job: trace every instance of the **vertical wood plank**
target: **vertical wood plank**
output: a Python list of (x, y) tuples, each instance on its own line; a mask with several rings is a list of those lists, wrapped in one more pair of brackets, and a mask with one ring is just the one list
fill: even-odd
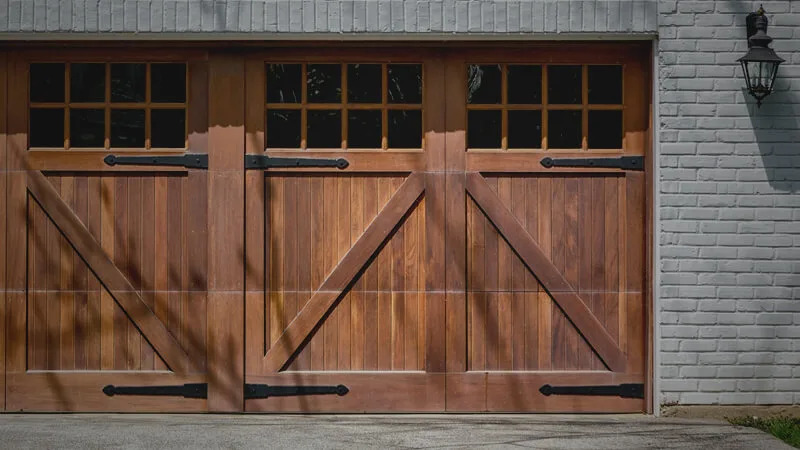
[[(141, 251), (141, 269), (142, 298), (149, 308), (155, 311), (155, 239), (155, 180), (153, 176), (144, 176), (142, 182), (141, 235), (140, 239)], [(141, 346), (141, 370), (153, 370), (155, 366), (155, 352), (144, 339)]]
[[(539, 297), (538, 348), (539, 361), (537, 366), (541, 370), (546, 370), (554, 368), (552, 363), (553, 323), (552, 317), (553, 301), (546, 292), (540, 291)], [(552, 192), (552, 180), (548, 177), (542, 177), (539, 181), (537, 190), (538, 194), (538, 227), (539, 237), (538, 241), (544, 254), (552, 259), (551, 224)]]
[[(101, 188), (101, 245), (108, 256), (115, 255), (115, 225), (116, 185), (114, 177), (103, 177)], [(100, 323), (101, 337), (101, 369), (107, 370), (115, 368), (114, 339), (115, 331), (114, 326), (115, 302), (106, 289), (101, 289), (101, 296)]]
[[(102, 320), (103, 301), (100, 283), (92, 273), (87, 273), (87, 285), (89, 291), (87, 301), (88, 319), (87, 364), (87, 370), (100, 370), (103, 352), (102, 347), (103, 335)], [(105, 243), (102, 238), (103, 211), (103, 181), (101, 177), (90, 177), (88, 181), (88, 227), (90, 232), (105, 250)]]
[[(356, 282), (350, 294), (351, 300), (351, 370), (364, 370), (365, 329), (364, 316), (364, 279), (362, 274)], [(364, 177), (354, 177), (351, 181), (351, 204), (350, 225), (351, 247), (361, 235), (365, 227), (363, 219), (364, 215)]]
[[(338, 251), (337, 262), (341, 260), (350, 248), (351, 242), (351, 225), (350, 221), (351, 213), (350, 205), (351, 185), (351, 178), (342, 176), (337, 178), (337, 196), (338, 200), (337, 221), (337, 247)], [(334, 308), (333, 314), (338, 316), (338, 349), (337, 353), (338, 361), (337, 366), (339, 370), (350, 370), (351, 356), (351, 299), (348, 292), (340, 301), (339, 305)]]
[[(362, 276), (364, 293), (364, 370), (376, 370), (378, 366), (378, 347), (379, 343), (378, 324), (378, 278), (377, 259), (373, 259)], [(366, 227), (376, 215), (378, 210), (378, 193), (376, 177), (365, 177), (363, 183), (363, 189), (362, 224)]]
[[(169, 252), (167, 243), (169, 226), (169, 200), (169, 177), (163, 176), (155, 176), (154, 185), (154, 219), (155, 223), (154, 246), (155, 285), (154, 306), (154, 312), (161, 322), (168, 325), (169, 321), (168, 312), (168, 292), (170, 285), (170, 266), (168, 256)], [(167, 366), (157, 357), (154, 363), (154, 370), (164, 370)]]
[(244, 188), (245, 181), (242, 161), (245, 150), (244, 106), (245, 102), (245, 64), (244, 57), (221, 53), (209, 55), (209, 92), (226, 94), (209, 96), (209, 123), (208, 135), (209, 151), (208, 210), (215, 212), (208, 217), (209, 260), (208, 275), (209, 292), (207, 305), (208, 379), (208, 408), (215, 412), (244, 410), (244, 256), (241, 250), (245, 247), (244, 236), (245, 203)]
[[(323, 177), (317, 176), (311, 179), (311, 213), (310, 217), (312, 246), (311, 251), (311, 291), (316, 291), (324, 280), (327, 273), (325, 258), (325, 239), (327, 232), (324, 221), (324, 184)], [(311, 370), (320, 370), (324, 368), (324, 336), (320, 328), (314, 335), (309, 345), (311, 356)]]
[[(392, 269), (391, 244), (387, 244), (379, 253), (376, 262), (378, 294), (377, 323), (378, 342), (377, 349), (377, 370), (392, 370), (392, 364), (392, 291)], [(378, 197), (377, 205), (384, 206), (392, 194), (392, 179), (383, 177), (378, 179), (377, 193)]]
[[(578, 229), (579, 187), (580, 182), (578, 178), (570, 176), (565, 179), (565, 196), (564, 200), (565, 220), (562, 238), (565, 242), (565, 259), (564, 276), (573, 288), (577, 289), (578, 285), (579, 271)], [(580, 365), (579, 350), (581, 338), (574, 327), (570, 326), (566, 336), (566, 369), (578, 369)]]

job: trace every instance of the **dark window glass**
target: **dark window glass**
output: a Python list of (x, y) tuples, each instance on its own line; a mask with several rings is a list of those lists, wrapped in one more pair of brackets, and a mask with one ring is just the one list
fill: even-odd
[(338, 64), (309, 64), (307, 71), (307, 89), (308, 101), (311, 103), (341, 103), (341, 66)]
[(498, 104), (502, 102), (502, 97), (501, 93), (502, 87), (502, 74), (500, 65), (470, 65), (467, 70), (468, 103), (473, 104)]
[(355, 103), (381, 103), (382, 88), (381, 81), (382, 72), (380, 64), (348, 64), (348, 78), (347, 82), (348, 96), (348, 102)]
[(61, 63), (34, 63), (30, 65), (30, 102), (64, 102), (65, 98), (65, 64)]
[(299, 64), (269, 64), (267, 67), (267, 77), (266, 94), (268, 103), (301, 103), (302, 99), (302, 66)]
[(590, 104), (622, 104), (622, 66), (588, 66), (588, 100)]
[(541, 148), (542, 124), (542, 118), (541, 111), (537, 110), (512, 110), (508, 112), (508, 148)]
[(548, 66), (548, 103), (553, 104), (582, 104), (582, 71), (581, 66), (556, 66)]
[(388, 74), (388, 103), (414, 104), (418, 104), (422, 103), (422, 66), (417, 64), (390, 64), (387, 66)]
[(502, 118), (501, 111), (494, 111), (473, 110), (468, 112), (467, 141), (468, 148), (490, 148), (497, 149), (501, 148), (502, 130)]
[(341, 148), (341, 112), (337, 110), (309, 110), (307, 113), (307, 146), (310, 148)]
[(548, 112), (548, 148), (578, 149), (582, 147), (582, 111), (557, 110), (552, 110)]
[(388, 146), (391, 148), (401, 148), (416, 149), (422, 147), (422, 112), (419, 110), (388, 110)]
[(509, 104), (540, 104), (542, 95), (542, 71), (541, 66), (535, 65), (508, 65), (508, 88), (507, 99)]
[(370, 110), (366, 111), (358, 110), (350, 110), (348, 113), (348, 137), (347, 144), (348, 148), (381, 148), (382, 129), (381, 110)]
[(64, 148), (64, 109), (37, 109), (35, 108), (30, 110), (30, 147), (53, 147)]
[(594, 149), (622, 149), (622, 111), (588, 111), (588, 147)]
[(122, 63), (118, 64), (111, 64), (111, 102), (144, 102), (146, 94), (146, 64), (140, 63)]
[(105, 121), (105, 112), (101, 109), (70, 109), (70, 147), (76, 148), (87, 147), (104, 147)]
[(156, 148), (186, 148), (185, 136), (186, 134), (185, 128), (186, 114), (184, 109), (170, 109), (166, 110), (151, 110), (151, 147)]
[(266, 128), (266, 146), (269, 148), (300, 148), (301, 140), (301, 110), (268, 110), (266, 119), (267, 123)]
[(105, 102), (105, 64), (101, 63), (73, 63), (70, 68), (70, 101), (75, 103), (90, 102)]
[(151, 101), (155, 103), (182, 103), (186, 101), (186, 65), (183, 63), (157, 63), (151, 65)]
[(110, 143), (111, 147), (133, 148), (141, 148), (145, 146), (145, 110), (112, 110), (110, 113), (111, 124), (110, 133)]

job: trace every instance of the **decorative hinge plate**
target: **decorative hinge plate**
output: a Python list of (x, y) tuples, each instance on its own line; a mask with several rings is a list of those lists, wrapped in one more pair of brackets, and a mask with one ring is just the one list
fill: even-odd
[(121, 165), (156, 166), (170, 166), (183, 167), (191, 169), (208, 169), (208, 155), (197, 153), (188, 153), (181, 155), (127, 156), (109, 155), (104, 158), (104, 163), (110, 166)]
[(540, 164), (546, 168), (559, 167), (601, 168), (616, 168), (624, 170), (644, 170), (644, 158), (641, 156), (623, 156), (615, 158), (556, 158), (546, 157), (541, 160)]
[[(190, 383), (181, 385), (155, 386), (120, 386), (108, 385), (103, 388), (103, 393), (110, 397), (118, 395), (137, 396), (166, 396), (205, 399), (208, 395), (208, 383)], [(333, 395), (344, 396), (350, 391), (345, 385), (327, 386), (280, 386), (261, 384), (254, 384), (246, 383), (244, 387), (244, 399), (263, 399), (273, 397), (319, 395)]]
[(343, 158), (300, 158), (272, 157), (265, 155), (259, 155), (247, 154), (245, 157), (245, 169), (264, 170), (271, 168), (321, 168), (330, 167), (342, 170), (349, 166), (349, 162)]
[(553, 386), (546, 384), (540, 387), (539, 392), (546, 396), (555, 395), (603, 396), (616, 396), (624, 398), (635, 398), (644, 399), (644, 385), (640, 384), (626, 383), (628, 384), (610, 385), (594, 385), (572, 386)]

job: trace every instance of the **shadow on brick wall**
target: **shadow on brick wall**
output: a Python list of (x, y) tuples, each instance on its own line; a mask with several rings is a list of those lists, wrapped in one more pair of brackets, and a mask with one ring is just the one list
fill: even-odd
[(795, 193), (800, 192), (800, 95), (789, 79), (780, 80), (780, 68), (775, 91), (764, 100), (759, 109), (754, 98), (743, 88), (751, 124), (763, 164), (760, 168), (764, 173), (768, 182), (772, 188), (779, 191)]

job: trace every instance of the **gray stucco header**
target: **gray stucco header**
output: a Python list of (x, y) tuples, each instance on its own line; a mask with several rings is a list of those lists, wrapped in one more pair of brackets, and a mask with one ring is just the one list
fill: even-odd
[(277, 33), (282, 34), (326, 33), (411, 35), (420, 36), (424, 33), (439, 34), (553, 34), (558, 33), (581, 34), (611, 33), (622, 34), (656, 34), (658, 26), (657, 0), (522, 0), (518, 1), (470, 0), (129, 0), (0, 0), (0, 33), (7, 39), (63, 33), (72, 37), (90, 38), (117, 35), (135, 34), (141, 37), (168, 37), (163, 35), (220, 33), (231, 34)]

